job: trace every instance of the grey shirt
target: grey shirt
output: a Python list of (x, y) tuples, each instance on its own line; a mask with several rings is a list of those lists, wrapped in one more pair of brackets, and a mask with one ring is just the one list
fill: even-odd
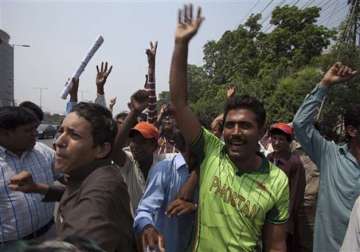
[(305, 99), (303, 103), (295, 115), (293, 123), (296, 137), (305, 151), (310, 157), (319, 169), (320, 175), (320, 185), (317, 204), (314, 235), (314, 244), (313, 251), (327, 251), (331, 252), (339, 250), (344, 238), (351, 211), (356, 199), (360, 194), (360, 166), (356, 159), (349, 150), (347, 145), (338, 145), (333, 142), (328, 141), (317, 131), (313, 125), (316, 112), (327, 92), (328, 88), (321, 86), (317, 86)]

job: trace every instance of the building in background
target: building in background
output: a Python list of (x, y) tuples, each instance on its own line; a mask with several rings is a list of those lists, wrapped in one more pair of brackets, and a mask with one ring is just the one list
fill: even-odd
[(0, 106), (14, 105), (14, 52), (13, 47), (9, 43), (10, 36), (4, 31), (0, 29)]

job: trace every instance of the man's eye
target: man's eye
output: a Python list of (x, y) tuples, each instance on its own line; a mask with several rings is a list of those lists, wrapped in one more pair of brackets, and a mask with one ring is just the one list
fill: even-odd
[(72, 132), (71, 135), (73, 138), (78, 139), (82, 137), (78, 134), (74, 132)]
[(225, 127), (228, 128), (232, 128), (236, 125), (234, 123), (228, 122), (226, 124), (225, 122)]

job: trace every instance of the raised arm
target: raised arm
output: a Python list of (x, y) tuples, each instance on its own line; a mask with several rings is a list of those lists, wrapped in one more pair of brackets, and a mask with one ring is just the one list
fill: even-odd
[(236, 92), (236, 86), (232, 84), (230, 84), (227, 88), (226, 93), (227, 99), (231, 99), (230, 98), (235, 96)]
[(72, 87), (69, 92), (70, 96), (70, 100), (67, 102), (66, 107), (66, 114), (70, 113), (72, 109), (78, 102), (78, 95), (79, 79), (72, 78), (74, 79), (71, 80), (73, 83)]
[(154, 42), (156, 43), (150, 42), (150, 48), (146, 49), (146, 53), (148, 61), (148, 77), (146, 82), (145, 87), (149, 92), (148, 114), (148, 122), (151, 123), (155, 123), (156, 119), (157, 112), (156, 111), (156, 93), (155, 64), (156, 54), (158, 42)]
[(106, 102), (104, 94), (104, 86), (108, 77), (112, 70), (112, 66), (111, 65), (108, 69), (108, 62), (101, 62), (100, 70), (98, 64), (96, 67), (97, 71), (96, 82), (97, 92), (97, 96), (94, 102), (104, 107), (108, 107), (106, 106)]
[(114, 98), (110, 99), (109, 105), (109, 109), (112, 113), (113, 111), (113, 107), (115, 106), (117, 97), (112, 97)]
[(201, 15), (201, 8), (198, 8), (197, 15), (194, 19), (193, 16), (193, 9), (192, 5), (185, 5), (184, 9), (179, 11), (178, 18), (178, 22), (175, 35), (175, 45), (172, 60), (170, 74), (170, 89), (171, 101), (175, 109), (175, 116), (176, 122), (182, 133), (187, 143), (190, 144), (200, 135), (201, 126), (197, 118), (188, 105), (187, 100), (187, 69), (188, 47), (190, 40), (197, 32), (201, 24), (204, 19)]
[(322, 101), (327, 94), (328, 90), (332, 85), (351, 79), (357, 72), (348, 67), (343, 65), (340, 63), (336, 63), (325, 74), (321, 81), (311, 93), (307, 96), (295, 115), (293, 122), (296, 137), (306, 152), (315, 163), (320, 167), (319, 164), (321, 155), (327, 151), (328, 143), (315, 128), (314, 125), (315, 116)]
[(118, 133), (115, 140), (112, 153), (112, 160), (120, 166), (123, 166), (126, 160), (126, 155), (122, 149), (128, 137), (130, 129), (137, 123), (137, 118), (148, 105), (148, 92), (145, 90), (139, 90), (131, 96), (131, 101), (129, 105), (130, 111), (124, 121), (120, 128), (118, 129)]

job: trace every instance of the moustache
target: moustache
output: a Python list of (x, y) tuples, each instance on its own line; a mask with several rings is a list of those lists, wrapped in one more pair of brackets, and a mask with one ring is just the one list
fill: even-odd
[(237, 135), (239, 136), (233, 136), (230, 138), (230, 142), (239, 142), (241, 144), (247, 144), (248, 142), (247, 138), (246, 137), (242, 135)]

